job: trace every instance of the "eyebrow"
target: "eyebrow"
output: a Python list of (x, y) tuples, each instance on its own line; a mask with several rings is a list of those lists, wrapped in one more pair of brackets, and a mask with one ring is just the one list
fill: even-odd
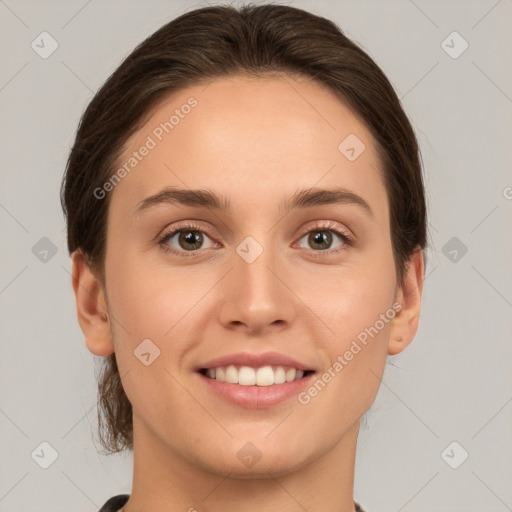
[[(206, 189), (181, 189), (173, 187), (167, 187), (159, 192), (146, 198), (139, 203), (135, 213), (137, 214), (156, 206), (166, 204), (176, 204), (195, 207), (202, 207), (228, 213), (232, 212), (230, 200), (214, 191)], [(358, 195), (346, 189), (339, 187), (325, 189), (319, 188), (309, 188), (296, 191), (292, 196), (284, 199), (280, 205), (280, 211), (287, 212), (293, 209), (302, 209), (322, 205), (353, 204), (361, 207), (371, 217), (375, 216), (368, 202)]]

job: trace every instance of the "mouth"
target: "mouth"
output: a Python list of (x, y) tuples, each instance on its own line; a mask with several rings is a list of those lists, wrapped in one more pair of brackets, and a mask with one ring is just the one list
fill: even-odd
[(262, 387), (279, 385), (301, 380), (306, 378), (315, 372), (312, 370), (302, 370), (291, 366), (279, 365), (267, 365), (256, 367), (231, 364), (226, 366), (221, 366), (210, 368), (200, 368), (199, 373), (212, 380), (242, 386), (257, 386)]
[(317, 372), (308, 364), (285, 354), (274, 351), (258, 352), (243, 352), (227, 354), (198, 364), (195, 369), (195, 375), (199, 377), (198, 383), (215, 401), (215, 396), (236, 406), (252, 409), (259, 409), (271, 407), (292, 399), (312, 383), (313, 377)]

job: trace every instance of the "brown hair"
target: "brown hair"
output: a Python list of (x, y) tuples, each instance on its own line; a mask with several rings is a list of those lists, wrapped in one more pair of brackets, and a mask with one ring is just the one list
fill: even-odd
[[(359, 47), (346, 37), (334, 22), (297, 8), (271, 4), (254, 6), (249, 4), (238, 8), (230, 6), (213, 6), (190, 11), (163, 26), (135, 48), (99, 90), (83, 113), (69, 158), (61, 189), (61, 202), (67, 221), (68, 252), (80, 250), (103, 282), (107, 214), (110, 195), (99, 201), (94, 192), (112, 176), (126, 141), (143, 123), (149, 112), (171, 93), (187, 86), (224, 76), (245, 75), (260, 76), (281, 73), (311, 78), (330, 89), (363, 120), (374, 138), (378, 149), (390, 205), (391, 233), (397, 280), (401, 285), (407, 264), (416, 247), (426, 248), (426, 209), (419, 148), (413, 129), (391, 84), (376, 63)], [(133, 448), (132, 407), (122, 387), (114, 353), (105, 360), (99, 384), (99, 431), (102, 444), (110, 454)]]

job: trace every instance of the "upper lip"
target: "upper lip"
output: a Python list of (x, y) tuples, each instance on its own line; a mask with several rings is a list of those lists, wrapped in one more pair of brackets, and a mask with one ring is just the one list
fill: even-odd
[(270, 351), (271, 352), (257, 353), (242, 352), (227, 355), (213, 359), (197, 367), (197, 370), (222, 367), (232, 364), (253, 367), (258, 367), (270, 365), (275, 365), (288, 366), (302, 371), (312, 370), (312, 368), (284, 354)]

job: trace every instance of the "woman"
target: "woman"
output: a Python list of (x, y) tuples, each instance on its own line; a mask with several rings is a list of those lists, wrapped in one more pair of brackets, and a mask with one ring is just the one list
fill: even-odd
[(405, 349), (418, 331), (426, 241), (426, 210), (418, 145), (411, 126), (388, 79), (368, 55), (346, 37), (334, 23), (299, 9), (275, 4), (240, 7), (217, 6), (194, 10), (168, 23), (138, 46), (105, 83), (84, 112), (68, 162), (62, 189), (79, 322), (89, 351), (107, 359), (99, 385), (101, 441), (109, 453), (134, 449), (134, 475), (131, 495), (113, 496), (100, 512), (223, 511), (364, 510), (353, 498), (355, 456), (359, 422), (376, 397), (387, 357)]

